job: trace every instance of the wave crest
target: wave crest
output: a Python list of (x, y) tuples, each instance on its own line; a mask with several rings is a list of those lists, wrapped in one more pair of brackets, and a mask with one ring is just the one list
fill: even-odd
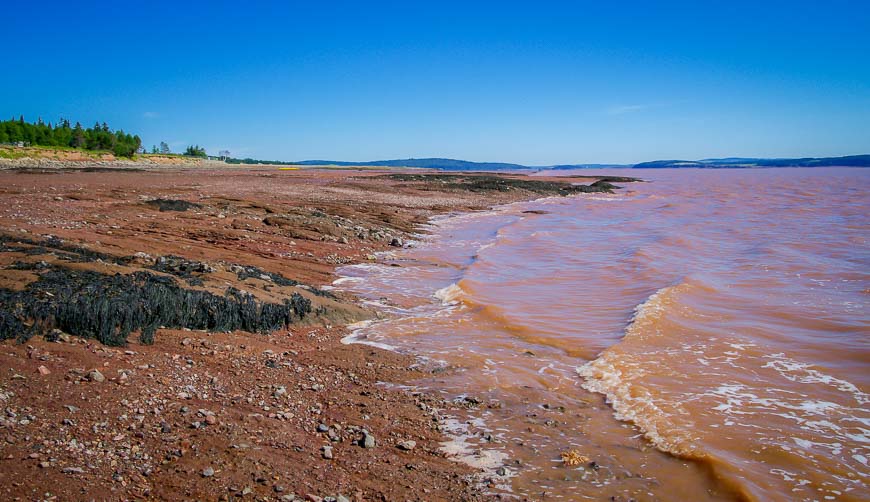
[[(658, 449), (681, 456), (697, 456), (696, 447), (693, 443), (695, 439), (689, 431), (677, 428), (669, 419), (669, 413), (677, 410), (667, 412), (659, 407), (653, 395), (636, 381), (642, 381), (646, 372), (633, 356), (622, 351), (618, 343), (604, 352), (596, 359), (578, 368), (577, 373), (585, 379), (581, 386), (588, 391), (605, 395), (607, 402), (614, 410), (614, 415), (617, 419), (634, 423)], [(625, 339), (638, 340), (661, 333), (661, 324), (668, 309), (676, 303), (679, 295), (691, 287), (689, 283), (683, 282), (676, 285), (659, 289), (636, 307), (625, 331)]]
[(446, 287), (438, 290), (434, 293), (434, 297), (440, 300), (445, 305), (456, 305), (466, 293), (458, 283), (454, 283)]

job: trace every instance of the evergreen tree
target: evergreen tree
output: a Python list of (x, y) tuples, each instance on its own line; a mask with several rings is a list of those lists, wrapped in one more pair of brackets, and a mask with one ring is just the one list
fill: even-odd
[(72, 135), (69, 146), (76, 148), (82, 148), (86, 145), (86, 140), (85, 133), (80, 123), (78, 121), (73, 130)]

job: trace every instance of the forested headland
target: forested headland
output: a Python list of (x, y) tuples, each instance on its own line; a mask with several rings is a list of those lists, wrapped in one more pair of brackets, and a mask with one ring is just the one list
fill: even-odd
[(140, 151), (142, 142), (139, 136), (126, 133), (122, 130), (113, 131), (106, 123), (95, 123), (91, 128), (84, 128), (78, 121), (72, 126), (69, 120), (61, 119), (55, 124), (38, 119), (35, 123), (26, 122), (22, 116), (17, 119), (12, 119), (0, 122), (0, 144), (14, 144), (23, 143), (28, 146), (38, 146), (68, 148), (73, 148), (97, 151), (109, 151), (118, 156), (131, 157)]

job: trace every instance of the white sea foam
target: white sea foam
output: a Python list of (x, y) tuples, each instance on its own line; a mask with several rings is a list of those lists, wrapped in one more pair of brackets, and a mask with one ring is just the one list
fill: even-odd
[(440, 300), (443, 305), (456, 305), (465, 292), (458, 284), (454, 283), (444, 288), (438, 290), (434, 293), (434, 297)]
[(351, 277), (347, 276), (349, 277), (342, 277), (333, 281), (332, 284), (334, 286), (346, 283), (348, 282), (364, 280), (360, 277)]
[(851, 394), (858, 403), (862, 405), (870, 403), (870, 396), (860, 390), (857, 386), (850, 382), (831, 376), (813, 368), (811, 364), (804, 363), (791, 358), (782, 353), (763, 356), (771, 360), (762, 367), (775, 369), (781, 376), (791, 381), (808, 384), (822, 384), (830, 386), (844, 392)]
[(470, 425), (474, 425), (479, 428), (484, 428), (483, 422), (479, 419), (474, 420), (471, 424), (450, 418), (441, 421), (442, 431), (451, 439), (441, 443), (440, 450), (454, 459), (473, 468), (489, 471), (493, 471), (503, 465), (508, 456), (505, 452), (493, 449), (481, 449), (478, 444), (469, 442), (473, 439), (478, 437), (470, 431)]
[(392, 346), (388, 344), (369, 339), (367, 334), (364, 331), (377, 321), (373, 320), (364, 320), (347, 326), (350, 330), (349, 334), (341, 339), (341, 343), (347, 345), (354, 344), (358, 344), (371, 346), (385, 350), (396, 351), (397, 347)]

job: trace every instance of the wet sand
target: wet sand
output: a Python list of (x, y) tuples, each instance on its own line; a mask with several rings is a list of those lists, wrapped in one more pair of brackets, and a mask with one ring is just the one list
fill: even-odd
[[(55, 334), (2, 342), (0, 386), (3, 497), (7, 499), (226, 499), (239, 496), (273, 499), (344, 497), (360, 500), (477, 500), (490, 481), (472, 469), (448, 459), (440, 447), (445, 438), (439, 417), (461, 413), (467, 404), (448, 403), (429, 395), (402, 390), (400, 385), (426, 376), (413, 358), (361, 345), (341, 345), (349, 323), (374, 316), (351, 296), (317, 291), (335, 279), (335, 266), (371, 261), (376, 252), (401, 246), (415, 228), (434, 214), (482, 209), (499, 204), (547, 195), (521, 186), (467, 188), (440, 180), (384, 178), (381, 171), (320, 170), (280, 171), (273, 167), (213, 169), (79, 170), (0, 170), (0, 287), (21, 292), (48, 270), (70, 270), (108, 275), (154, 274), (190, 290), (218, 295), (227, 288), (237, 288), (261, 303), (275, 303), (295, 293), (312, 303), (310, 315), (272, 334), (215, 333), (186, 329), (157, 329), (153, 345), (141, 344), (134, 334), (125, 347), (108, 347), (94, 340)], [(158, 199), (191, 202), (186, 211), (161, 210)], [(375, 440), (372, 449), (364, 446), (366, 434)], [(81, 259), (89, 251), (104, 258)]]

